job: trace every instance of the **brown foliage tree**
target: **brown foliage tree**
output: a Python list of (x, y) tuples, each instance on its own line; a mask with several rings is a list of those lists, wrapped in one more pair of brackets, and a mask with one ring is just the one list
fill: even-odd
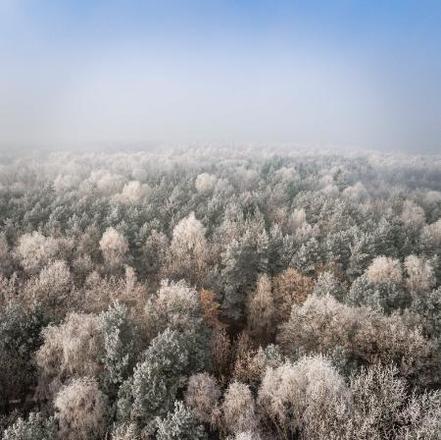
[(278, 323), (285, 321), (289, 318), (293, 304), (302, 304), (312, 292), (314, 287), (314, 283), (313, 279), (292, 268), (288, 268), (288, 269), (276, 276), (273, 280), (274, 315), (275, 322)]

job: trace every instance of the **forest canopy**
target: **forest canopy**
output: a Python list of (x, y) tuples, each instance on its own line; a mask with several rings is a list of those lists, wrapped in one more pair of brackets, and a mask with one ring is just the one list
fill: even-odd
[(0, 162), (0, 435), (2, 440), (143, 440), (147, 439), (310, 440), (441, 439), (441, 156), (427, 156), (355, 153), (327, 154), (190, 148), (172, 152), (94, 153), (46, 153), (40, 156), (3, 157)]

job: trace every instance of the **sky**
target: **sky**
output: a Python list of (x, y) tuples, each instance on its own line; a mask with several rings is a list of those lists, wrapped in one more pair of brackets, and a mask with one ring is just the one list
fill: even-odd
[(0, 0), (0, 148), (57, 148), (106, 145), (181, 144), (280, 144), (316, 148), (351, 147), (414, 152), (441, 152), (441, 1), (434, 1), (264, 0), (143, 0)]

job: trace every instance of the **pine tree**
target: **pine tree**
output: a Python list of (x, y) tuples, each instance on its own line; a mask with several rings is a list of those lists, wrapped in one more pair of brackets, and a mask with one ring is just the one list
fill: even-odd
[(157, 440), (204, 440), (208, 438), (203, 426), (198, 423), (193, 414), (182, 402), (176, 401), (174, 405), (174, 410), (169, 412), (165, 417), (157, 421)]

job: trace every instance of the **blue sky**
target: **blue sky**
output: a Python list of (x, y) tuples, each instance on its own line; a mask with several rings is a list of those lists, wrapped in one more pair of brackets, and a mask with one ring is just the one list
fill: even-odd
[(289, 143), (315, 147), (350, 146), (409, 151), (441, 151), (441, 1), (262, 1), (168, 1), (90, 1), (0, 0), (0, 145), (4, 148), (10, 146), (69, 146), (114, 143), (126, 144), (148, 142), (193, 143)]

